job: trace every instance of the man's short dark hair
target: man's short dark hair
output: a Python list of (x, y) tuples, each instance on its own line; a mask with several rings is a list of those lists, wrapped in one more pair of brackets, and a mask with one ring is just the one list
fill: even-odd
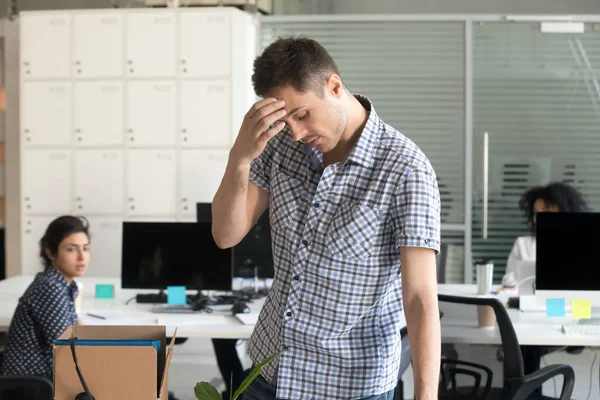
[(289, 86), (302, 93), (312, 90), (319, 95), (322, 95), (324, 85), (328, 77), (334, 73), (339, 75), (337, 65), (331, 56), (323, 46), (314, 40), (306, 38), (280, 38), (268, 46), (259, 57), (255, 59), (252, 80), (256, 95), (263, 97), (274, 87)]

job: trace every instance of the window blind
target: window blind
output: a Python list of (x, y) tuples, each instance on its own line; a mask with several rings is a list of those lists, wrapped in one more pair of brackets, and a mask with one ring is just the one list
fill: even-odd
[[(495, 281), (499, 282), (505, 270), (506, 260), (516, 237), (528, 233), (524, 218), (518, 208), (519, 197), (529, 187), (555, 181), (563, 181), (571, 184), (580, 190), (593, 210), (600, 210), (600, 87), (598, 78), (600, 74), (600, 32), (594, 32), (592, 24), (587, 24), (583, 34), (541, 33), (539, 23), (517, 23), (492, 22), (474, 25), (473, 52), (473, 119), (474, 133), (473, 176), (474, 180), (472, 242), (474, 259), (491, 258), (495, 265)], [(483, 132), (489, 132), (489, 164), (488, 239), (483, 239)]]
[(261, 46), (265, 47), (279, 37), (294, 36), (305, 36), (319, 41), (331, 54), (338, 64), (342, 79), (351, 92), (365, 95), (371, 99), (380, 117), (415, 142), (429, 158), (437, 174), (442, 203), (442, 224), (464, 224), (464, 146), (465, 139), (464, 114), (464, 22), (414, 22), (369, 20), (365, 21), (345, 21), (338, 18), (299, 21), (280, 17), (273, 22), (266, 16), (261, 23)]

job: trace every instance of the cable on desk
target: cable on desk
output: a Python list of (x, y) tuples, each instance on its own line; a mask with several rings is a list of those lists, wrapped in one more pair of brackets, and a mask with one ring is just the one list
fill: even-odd
[(125, 302), (125, 305), (128, 305), (131, 301), (136, 299), (136, 296), (134, 296), (132, 297)]
[(590, 378), (588, 395), (585, 400), (589, 400), (589, 399), (591, 395), (592, 388), (593, 370), (596, 360), (598, 356), (598, 353), (594, 350), (590, 348), (590, 350), (594, 352), (594, 356), (590, 369)]

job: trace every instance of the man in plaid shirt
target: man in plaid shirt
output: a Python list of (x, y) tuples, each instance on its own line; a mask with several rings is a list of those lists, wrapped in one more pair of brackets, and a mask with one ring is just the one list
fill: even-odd
[(285, 348), (280, 357), (267, 365), (245, 393), (244, 400), (297, 399), (359, 399), (392, 400), (397, 382), (401, 348), (400, 331), (406, 318), (414, 365), (415, 395), (418, 400), (437, 398), (441, 343), (437, 296), (435, 256), (440, 246), (440, 202), (436, 176), (427, 158), (413, 142), (380, 119), (369, 99), (350, 93), (343, 83), (334, 60), (318, 42), (303, 38), (284, 38), (272, 43), (254, 62), (253, 86), (257, 95), (263, 97), (246, 114), (230, 156), (225, 175), (213, 201), (213, 235), (217, 244), (223, 248), (237, 245), (268, 207), (270, 216), (275, 274), (274, 281), (250, 341), (249, 354), (255, 364)]

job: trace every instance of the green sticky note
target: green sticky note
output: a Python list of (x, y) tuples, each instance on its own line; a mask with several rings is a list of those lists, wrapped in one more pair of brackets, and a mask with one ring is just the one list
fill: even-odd
[(98, 298), (113, 298), (114, 296), (114, 285), (110, 284), (96, 284), (95, 293), (95, 297)]
[(572, 300), (572, 317), (580, 319), (591, 319), (591, 300)]

